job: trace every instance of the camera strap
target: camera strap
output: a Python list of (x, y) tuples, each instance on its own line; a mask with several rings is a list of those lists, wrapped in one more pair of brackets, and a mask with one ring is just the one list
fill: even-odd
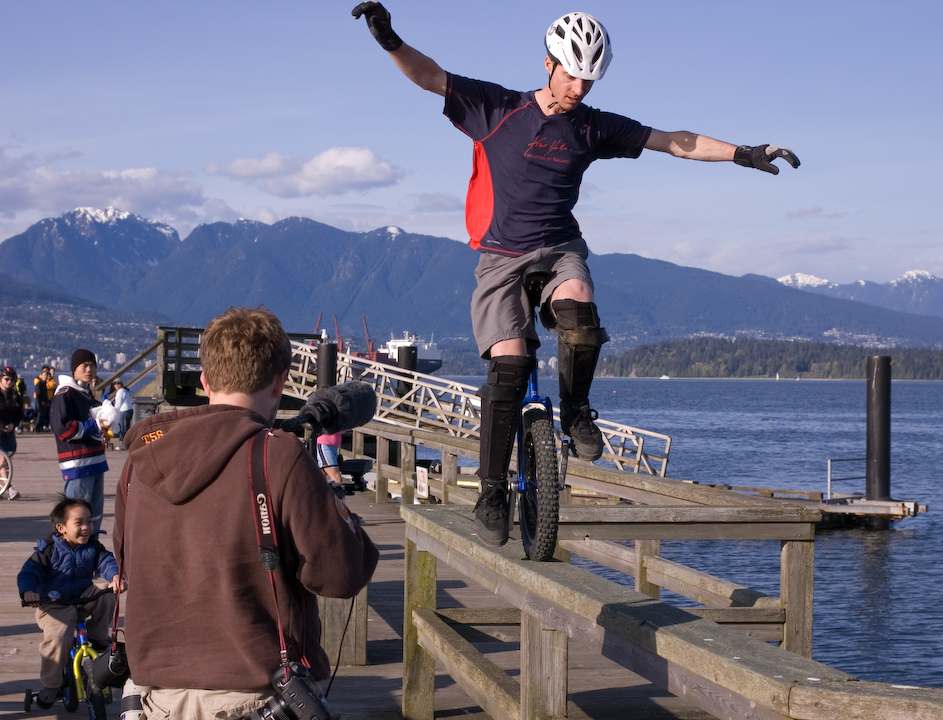
[(287, 648), (280, 618), (275, 577), (275, 571), (279, 563), (279, 557), (274, 518), (274, 511), (269, 488), (267, 469), (267, 446), (270, 429), (265, 427), (249, 440), (249, 481), (256, 523), (256, 530), (260, 561), (269, 574), (274, 599), (282, 662), (287, 663)]

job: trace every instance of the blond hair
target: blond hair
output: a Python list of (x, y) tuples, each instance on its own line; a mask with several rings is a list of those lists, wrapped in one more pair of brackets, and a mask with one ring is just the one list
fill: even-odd
[(271, 383), (278, 373), (290, 367), (292, 351), (289, 339), (277, 317), (261, 305), (254, 309), (232, 307), (211, 321), (205, 328), (200, 345), (200, 356), (203, 371), (210, 389), (215, 392), (254, 394)]

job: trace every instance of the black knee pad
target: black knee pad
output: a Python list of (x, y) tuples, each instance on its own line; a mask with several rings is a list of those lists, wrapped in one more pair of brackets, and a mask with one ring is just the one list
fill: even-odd
[(485, 383), (480, 387), (476, 394), (484, 399), (496, 402), (520, 402), (526, 392), (527, 385), (530, 375), (537, 365), (536, 359), (523, 356), (498, 356), (490, 360), (489, 369)]
[(592, 302), (584, 302), (567, 299), (552, 301), (551, 306), (555, 314), (559, 341), (573, 347), (591, 347), (598, 348), (610, 339), (604, 328), (601, 328), (596, 304)]

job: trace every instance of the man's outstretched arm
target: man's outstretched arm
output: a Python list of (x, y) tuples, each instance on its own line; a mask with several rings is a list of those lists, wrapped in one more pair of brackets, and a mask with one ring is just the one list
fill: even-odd
[(800, 162), (796, 155), (787, 149), (772, 145), (750, 146), (737, 146), (705, 136), (684, 131), (666, 132), (653, 129), (645, 146), (648, 149), (667, 153), (677, 157), (710, 162), (733, 161), (742, 166), (755, 168), (776, 175), (780, 169), (771, 162), (777, 158), (783, 158), (794, 168), (799, 168)]
[(353, 18), (365, 17), (369, 30), (384, 50), (387, 50), (401, 72), (423, 89), (444, 96), (447, 88), (447, 74), (437, 63), (417, 50), (405, 44), (391, 28), (391, 15), (380, 2), (370, 1), (358, 4), (352, 11)]

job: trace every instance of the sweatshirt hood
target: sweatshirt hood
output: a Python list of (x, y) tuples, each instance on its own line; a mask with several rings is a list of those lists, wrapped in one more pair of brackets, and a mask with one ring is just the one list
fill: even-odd
[(71, 388), (79, 391), (85, 394), (90, 394), (87, 384), (76, 381), (72, 375), (59, 375), (59, 382), (55, 394), (59, 394)]
[[(184, 504), (197, 495), (215, 480), (226, 466), (232, 461), (248, 439), (269, 425), (263, 417), (248, 409), (226, 405), (203, 406), (150, 416), (132, 426), (125, 438), (133, 471), (131, 483), (141, 483), (167, 502), (177, 505)], [(243, 451), (240, 462), (248, 462)], [(209, 423), (209, 416), (217, 416)]]

